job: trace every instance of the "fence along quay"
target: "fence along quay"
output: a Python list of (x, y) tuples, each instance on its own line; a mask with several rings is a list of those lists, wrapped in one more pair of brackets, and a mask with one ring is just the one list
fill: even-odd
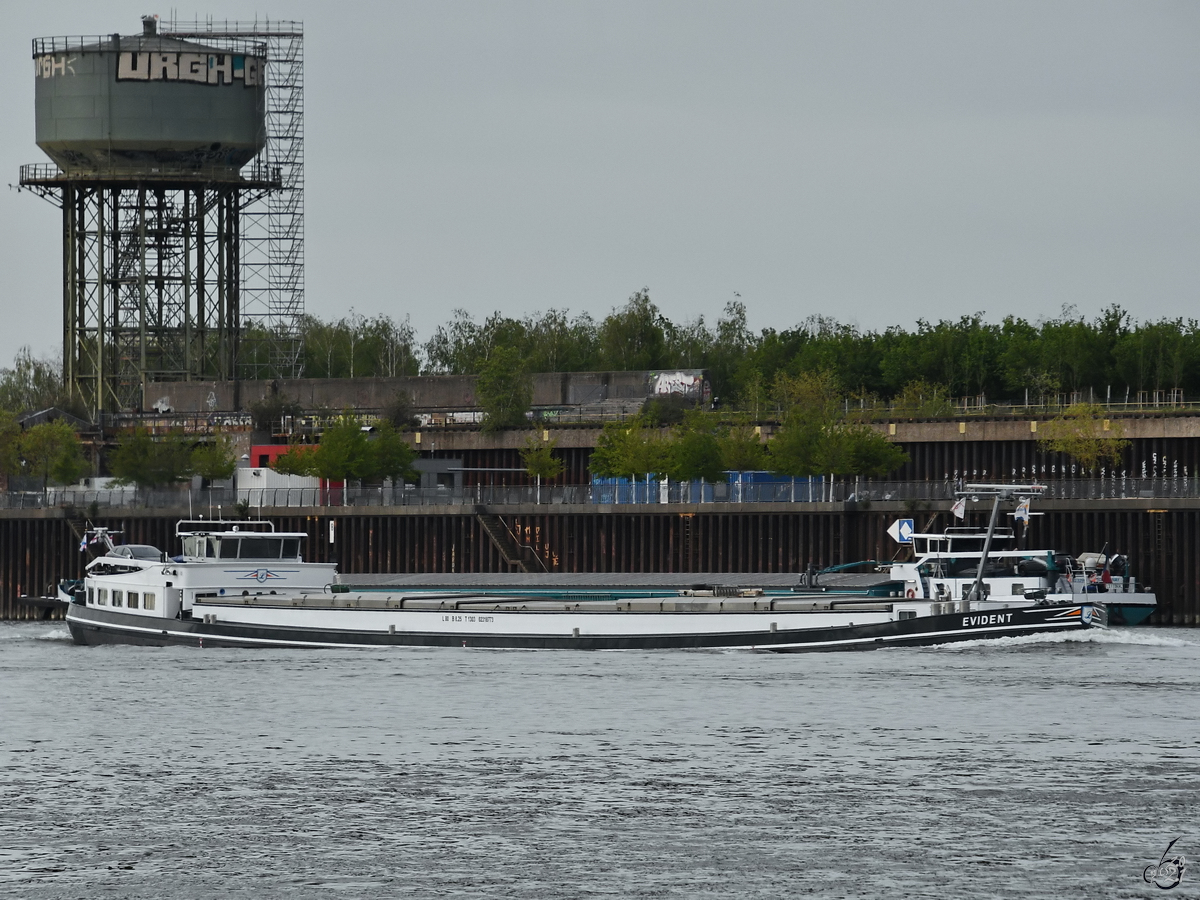
[[(622, 505), (613, 506), (544, 504), (458, 506), (262, 508), (261, 514), (282, 530), (308, 533), (307, 557), (315, 561), (336, 561), (343, 574), (548, 572), (553, 573), (746, 573), (748, 586), (754, 573), (799, 575), (811, 564), (819, 568), (863, 559), (890, 560), (899, 550), (886, 531), (897, 518), (915, 518), (923, 530), (939, 530), (952, 523), (948, 503), (921, 501)], [(1188, 500), (1167, 498), (1097, 499), (1039, 501), (1032, 531), (1038, 545), (1076, 554), (1103, 548), (1129, 556), (1139, 580), (1157, 592), (1159, 607), (1149, 624), (1200, 626), (1200, 508)], [(78, 549), (84, 517), (72, 508), (0, 511), (0, 618), (35, 618), (41, 613), (18, 602), (18, 596), (44, 594), (61, 578), (81, 577), (88, 555)], [(149, 544), (176, 553), (175, 522), (190, 517), (186, 510), (118, 508), (101, 510), (92, 523), (122, 531), (124, 542)]]

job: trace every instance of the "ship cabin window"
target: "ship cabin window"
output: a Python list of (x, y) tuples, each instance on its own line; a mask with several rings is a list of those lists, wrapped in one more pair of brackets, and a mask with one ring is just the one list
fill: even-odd
[(153, 561), (159, 561), (163, 559), (163, 553), (157, 548), (150, 545), (129, 544), (114, 548), (105, 555), (116, 557)]
[(95, 589), (91, 587), (87, 587), (87, 605), (95, 605)]
[(123, 591), (114, 589), (112, 592), (112, 606), (117, 607), (123, 606)]
[(147, 592), (142, 594), (142, 605), (145, 610), (154, 610), (156, 605), (156, 597), (155, 593)]
[(247, 536), (235, 538), (225, 537), (220, 540), (220, 558), (229, 559), (275, 560), (284, 559), (297, 559), (299, 555), (299, 538), (293, 537), (265, 536)]
[(131, 609), (136, 609), (139, 605), (139, 593), (131, 591), (127, 593), (127, 607)]
[(184, 556), (194, 558), (202, 558), (213, 555), (209, 550), (208, 539), (204, 536), (187, 536), (182, 539), (183, 553)]
[(916, 610), (910, 609), (900, 609), (898, 612), (898, 619), (903, 620), (914, 618), (917, 616)]
[(97, 592), (98, 594), (98, 605), (108, 605), (108, 589), (103, 588), (99, 588)]

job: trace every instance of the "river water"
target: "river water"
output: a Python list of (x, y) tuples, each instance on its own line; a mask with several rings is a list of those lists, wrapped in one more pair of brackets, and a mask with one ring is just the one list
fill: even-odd
[(939, 647), (788, 656), (739, 652), (576, 653), (455, 650), (269, 651), (74, 647), (58, 623), (0, 623), (0, 896), (35, 898), (387, 897), (656, 898), (858, 897), (917, 898), (1113, 898), (1200, 895), (1200, 872), (1189, 872), (1175, 891), (1158, 891), (1141, 877), (1174, 837), (1177, 851), (1200, 859), (1200, 632), (1150, 628)]

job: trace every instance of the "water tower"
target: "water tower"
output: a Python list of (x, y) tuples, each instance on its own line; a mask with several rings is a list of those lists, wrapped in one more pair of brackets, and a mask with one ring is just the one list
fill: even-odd
[(202, 379), (237, 380), (243, 352), (243, 221), (245, 208), (284, 188), (282, 172), (260, 154), (267, 142), (268, 43), (251, 35), (214, 34), (207, 40), (160, 33), (155, 18), (145, 18), (141, 35), (44, 38), (33, 41), (36, 143), (55, 163), (21, 167), (21, 184), (59, 202), (63, 212), (63, 361), (65, 381), (93, 414), (139, 408), (148, 381)]

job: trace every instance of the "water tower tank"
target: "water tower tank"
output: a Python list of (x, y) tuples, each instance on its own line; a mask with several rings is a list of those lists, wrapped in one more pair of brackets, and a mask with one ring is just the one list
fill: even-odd
[(233, 176), (263, 148), (265, 141), (265, 94), (266, 54), (264, 44), (244, 40), (219, 47), (158, 35), (154, 19), (144, 19), (141, 35), (97, 38), (43, 38), (34, 41), (36, 143), (66, 173), (100, 172), (152, 174), (196, 170)]

